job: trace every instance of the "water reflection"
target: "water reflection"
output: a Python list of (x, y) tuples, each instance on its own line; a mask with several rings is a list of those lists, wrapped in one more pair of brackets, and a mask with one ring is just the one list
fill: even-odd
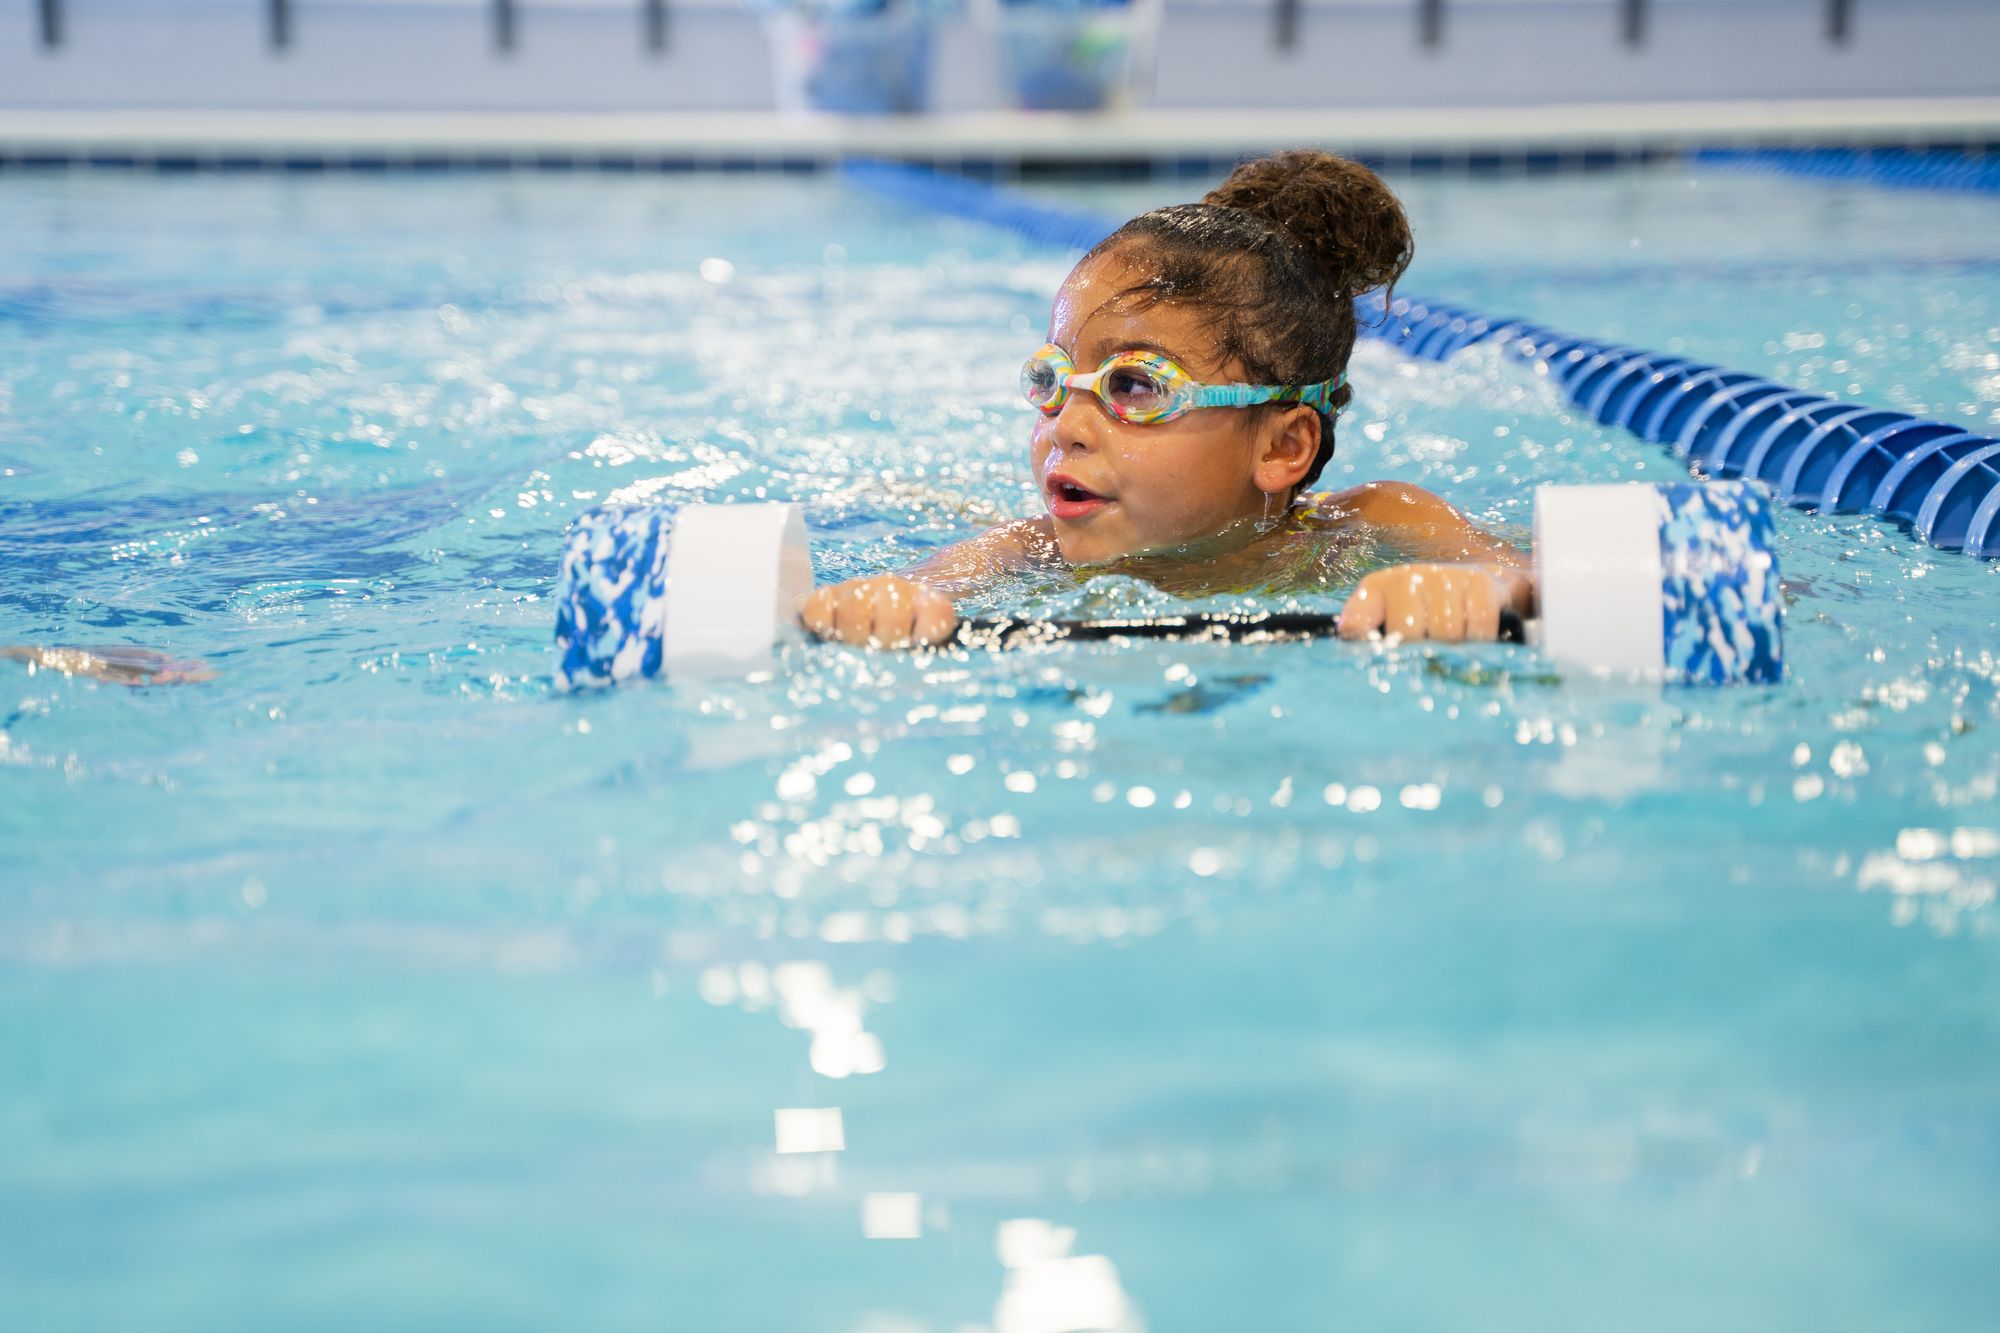
[(1016, 1219), (1000, 1225), (996, 1246), (1007, 1277), (994, 1314), (994, 1333), (1144, 1333), (1145, 1323), (1120, 1283), (1114, 1263), (1104, 1255), (1071, 1255), (1077, 1231), (1038, 1219)]
[[(815, 1074), (834, 1079), (878, 1073), (887, 1065), (881, 1038), (865, 1029), (864, 1019), (869, 1003), (884, 1003), (894, 995), (894, 982), (887, 972), (877, 969), (860, 986), (846, 987), (835, 985), (829, 965), (816, 961), (787, 961), (768, 969), (754, 960), (735, 965), (715, 964), (704, 970), (697, 985), (702, 998), (716, 1007), (734, 1003), (753, 1013), (775, 1005), (785, 1026), (810, 1032), (809, 1062)], [(866, 922), (852, 922), (853, 938), (859, 938)], [(835, 935), (833, 917), (828, 919), (826, 934)]]
[(869, 1239), (915, 1240), (923, 1235), (923, 1218), (922, 1195), (912, 1192), (876, 1192), (863, 1195), (861, 1207), (862, 1234)]
[(844, 1122), (840, 1108), (780, 1108), (775, 1113), (775, 1151), (780, 1154), (831, 1153), (845, 1150)]
[(1939, 936), (1957, 933), (1967, 915), (1992, 906), (1996, 895), (1996, 874), (1992, 868), (1974, 863), (2000, 858), (2000, 831), (1981, 827), (1960, 827), (1951, 829), (1907, 828), (1898, 832), (1893, 849), (1868, 852), (1855, 872), (1856, 887), (1862, 891), (1886, 891), (1892, 895), (1891, 920), (1900, 927), (1921, 921)]
[(798, 1198), (832, 1189), (837, 1183), (837, 1155), (846, 1149), (845, 1126), (841, 1108), (836, 1107), (778, 1108), (774, 1113), (775, 1135), (774, 1156), (758, 1161), (752, 1168), (749, 1185), (753, 1193)]

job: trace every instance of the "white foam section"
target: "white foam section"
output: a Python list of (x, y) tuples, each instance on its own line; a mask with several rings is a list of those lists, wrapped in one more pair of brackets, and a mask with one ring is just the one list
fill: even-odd
[(692, 505), (678, 510), (668, 560), (663, 656), (668, 677), (741, 672), (767, 661), (779, 643), (797, 632), (799, 608), (813, 587), (808, 543), (801, 513), (794, 504)]
[(1635, 485), (1545, 486), (1537, 491), (1534, 526), (1541, 647), (1551, 658), (1613, 674), (1659, 674), (1664, 664), (1664, 640), (1659, 506), (1652, 487)]

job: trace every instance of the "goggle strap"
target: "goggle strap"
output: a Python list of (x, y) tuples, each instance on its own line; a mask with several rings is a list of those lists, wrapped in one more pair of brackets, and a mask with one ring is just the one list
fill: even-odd
[(1241, 407), (1278, 400), (1288, 391), (1281, 387), (1237, 384), (1239, 385), (1201, 386), (1193, 395), (1193, 405), (1200, 407)]
[(1192, 405), (1203, 407), (1219, 406), (1234, 407), (1248, 406), (1269, 402), (1298, 402), (1330, 415), (1335, 413), (1332, 398), (1345, 383), (1345, 373), (1328, 381), (1304, 387), (1244, 385), (1203, 386), (1196, 391)]
[(1309, 404), (1329, 416), (1338, 415), (1338, 409), (1333, 403), (1334, 396), (1346, 382), (1345, 372), (1332, 379), (1306, 388), (1301, 391), (1301, 401)]

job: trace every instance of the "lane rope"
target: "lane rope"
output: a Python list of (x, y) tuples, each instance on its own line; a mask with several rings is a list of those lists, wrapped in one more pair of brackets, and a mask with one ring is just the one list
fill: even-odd
[(1764, 149), (1707, 149), (1696, 152), (1691, 159), (1700, 167), (1903, 189), (2000, 194), (2000, 156), (1952, 151), (1931, 152), (1905, 148), (1768, 148)]

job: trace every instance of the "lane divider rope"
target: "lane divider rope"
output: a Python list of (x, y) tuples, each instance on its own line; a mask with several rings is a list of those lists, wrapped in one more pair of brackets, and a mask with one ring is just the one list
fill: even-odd
[(1902, 148), (1771, 148), (1767, 149), (1709, 149), (1696, 152), (1692, 161), (1703, 167), (1895, 188), (2000, 194), (2000, 156), (1954, 150), (1933, 152)]

